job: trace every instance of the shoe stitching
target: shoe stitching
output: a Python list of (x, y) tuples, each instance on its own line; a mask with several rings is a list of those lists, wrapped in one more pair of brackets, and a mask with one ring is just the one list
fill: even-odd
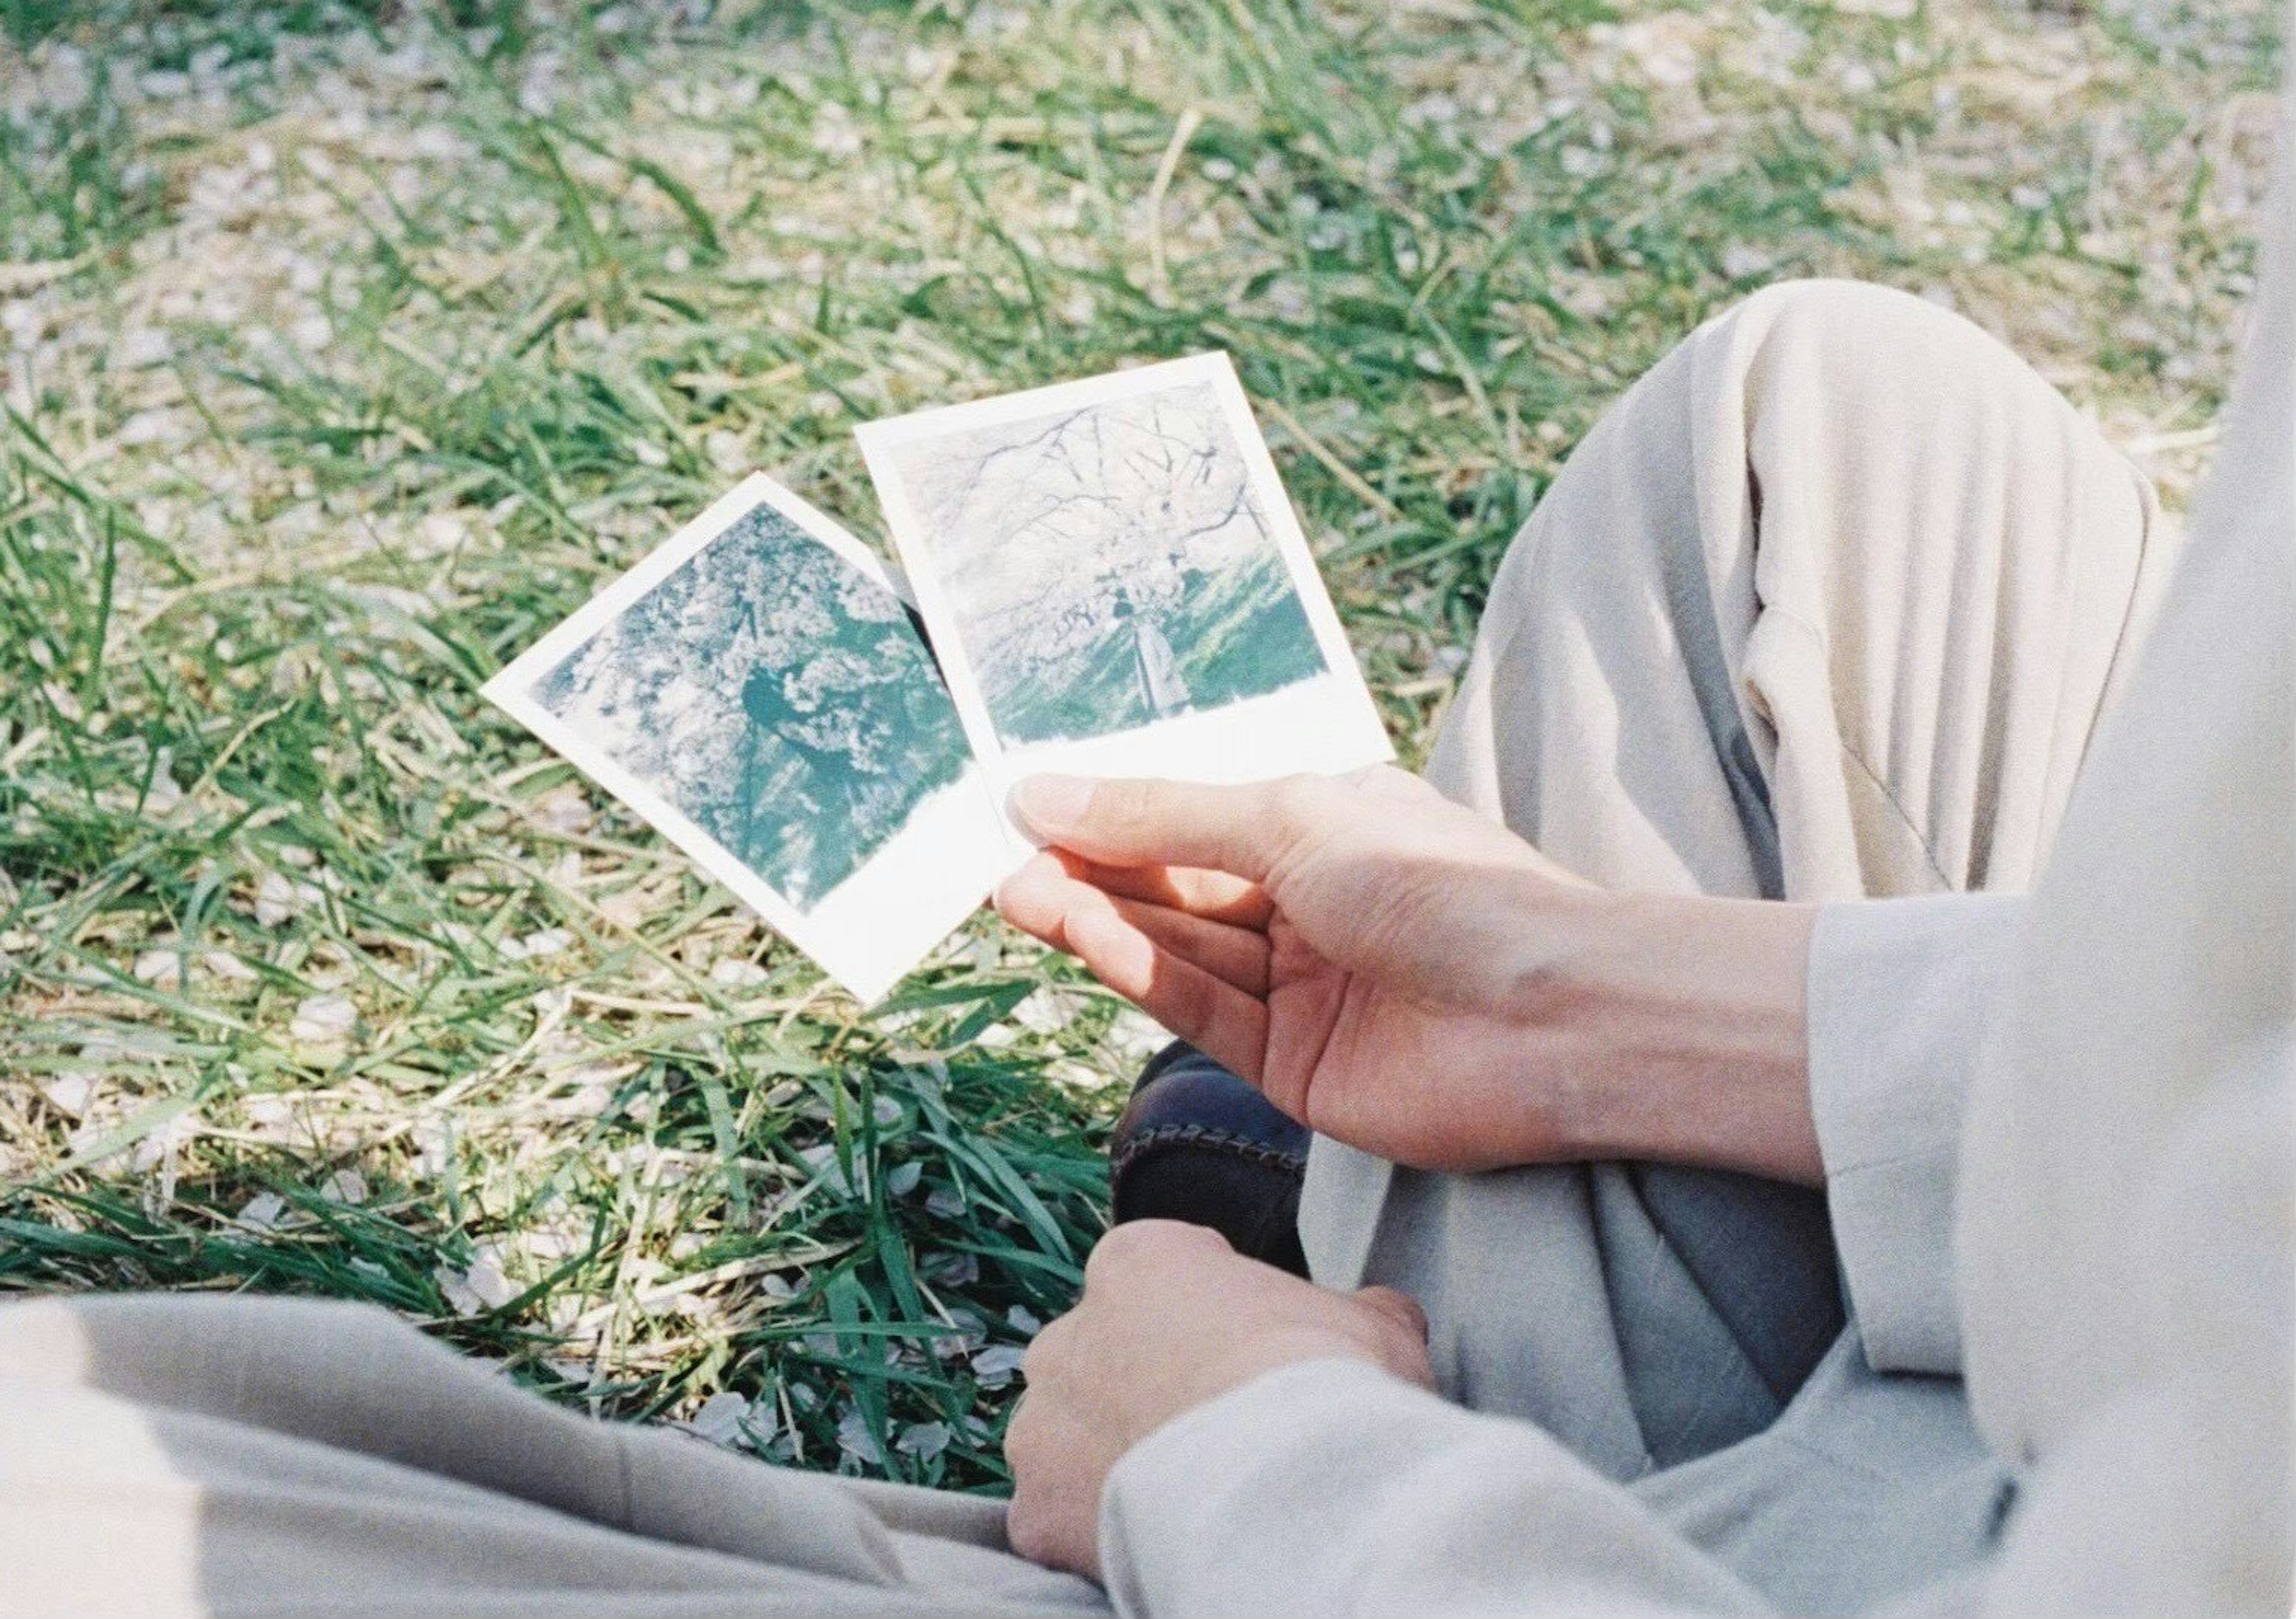
[(1232, 1154), (1246, 1161), (1304, 1174), (1306, 1155), (1282, 1150), (1231, 1132), (1193, 1124), (1152, 1127), (1130, 1138), (1111, 1154), (1111, 1176), (1118, 1175), (1146, 1152), (1177, 1147), (1202, 1147)]

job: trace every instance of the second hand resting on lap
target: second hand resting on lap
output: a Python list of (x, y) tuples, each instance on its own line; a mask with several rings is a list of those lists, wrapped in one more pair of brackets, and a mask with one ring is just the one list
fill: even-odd
[[(1305, 777), (1241, 787), (1036, 776), (1014, 790), (1012, 812), (1044, 850), (999, 888), (995, 904), (1007, 920), (1079, 959), (1103, 982), (1256, 1085), (1284, 1112), (1337, 1141), (1414, 1167), (1464, 1173), (1579, 1158), (1665, 1159), (1817, 1184), (1823, 1177), (1808, 1082), (1804, 979), (1815, 907), (1772, 902), (1608, 893), (1570, 875), (1521, 839), (1399, 770), (1378, 766), (1341, 779)], [(1040, 1334), (1025, 1363), (1029, 1392), (1006, 1439), (1015, 1486), (1008, 1533), (1023, 1556), (1098, 1577), (1098, 1505), (1109, 1474), (1128, 1449), (1164, 1423), (1279, 1366), (1314, 1358), (1357, 1358), (1425, 1386), (1424, 1321), (1410, 1302), (1382, 1288), (1341, 1295), (1237, 1255), (1209, 1230), (1146, 1221), (1112, 1232), (1094, 1253), (1079, 1306)]]

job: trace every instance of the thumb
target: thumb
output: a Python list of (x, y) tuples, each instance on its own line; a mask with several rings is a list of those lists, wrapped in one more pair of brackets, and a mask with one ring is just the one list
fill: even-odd
[(1145, 779), (1093, 780), (1046, 773), (1023, 779), (1012, 791), (1008, 807), (1017, 823), (1032, 839), (1111, 866), (1173, 865), (1220, 871), (1256, 882), (1264, 880), (1282, 852), (1299, 835), (1303, 779), (1237, 786), (1219, 786)]

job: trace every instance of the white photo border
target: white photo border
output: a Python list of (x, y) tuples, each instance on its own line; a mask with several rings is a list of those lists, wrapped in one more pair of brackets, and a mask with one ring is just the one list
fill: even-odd
[(750, 511), (766, 505), (905, 604), (915, 605), (902, 578), (834, 520), (770, 478), (753, 472), (488, 681), (480, 692), (639, 815), (865, 1005), (876, 1002), (974, 911), (1009, 864), (1000, 809), (972, 759), (960, 781), (922, 800), (902, 828), (804, 912), (663, 797), (532, 697), (535, 683)]
[[(1336, 773), (1394, 758), (1391, 744), (1228, 354), (1215, 350), (1098, 376), (865, 423), (855, 429), (883, 513), (976, 756), (1000, 805), (1019, 776), (1045, 769), (1093, 776), (1147, 774), (1225, 784), (1298, 773)], [(960, 620), (941, 583), (928, 533), (911, 501), (897, 460), (898, 451), (918, 442), (1189, 386), (1210, 384), (1326, 667), (1324, 675), (1217, 708), (1156, 719), (1100, 736), (1008, 747), (1000, 736), (964, 644)]]

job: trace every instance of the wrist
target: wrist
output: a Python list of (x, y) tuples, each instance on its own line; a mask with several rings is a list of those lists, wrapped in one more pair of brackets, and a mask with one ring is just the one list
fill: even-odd
[(1556, 1037), (1544, 1054), (1556, 1083), (1554, 1124), (1575, 1158), (1668, 1161), (1731, 1169), (1814, 1185), (1824, 1180), (1808, 1091), (1806, 978), (1816, 906), (1777, 902), (1602, 893), (1583, 895), (1560, 962), (1551, 956), (1527, 986), (1536, 1021)]

